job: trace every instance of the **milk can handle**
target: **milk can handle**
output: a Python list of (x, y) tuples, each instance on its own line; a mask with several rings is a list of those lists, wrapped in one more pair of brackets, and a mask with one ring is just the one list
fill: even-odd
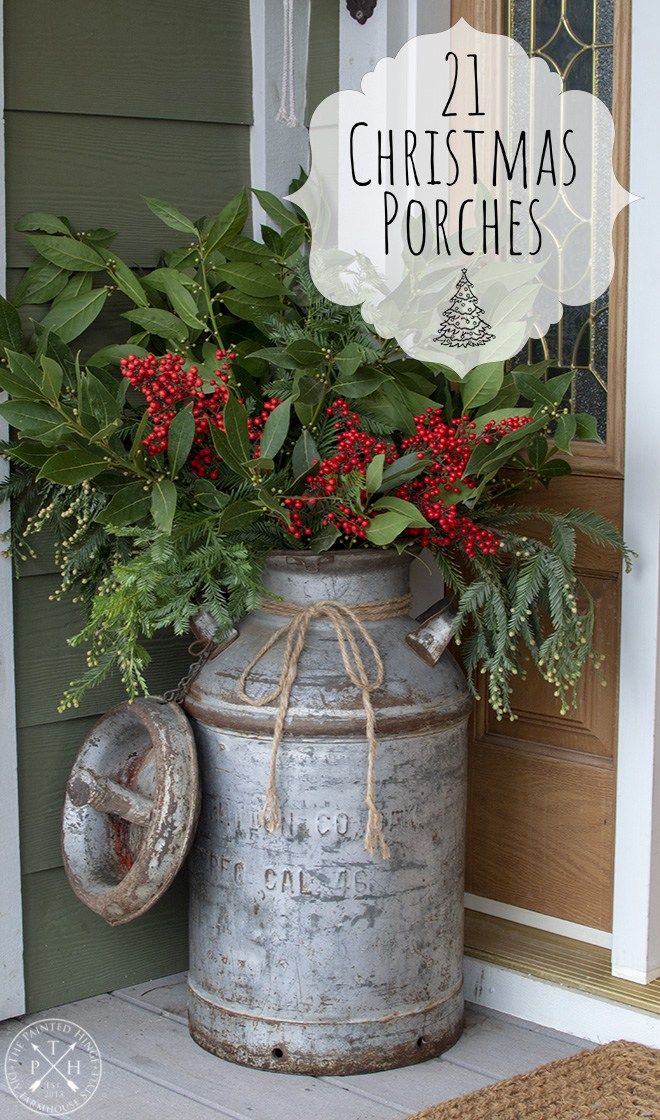
[(418, 656), (428, 664), (433, 666), (437, 664), (447, 647), (452, 635), (452, 626), (456, 614), (455, 605), (455, 597), (454, 593), (449, 593), (419, 615), (416, 620), (418, 627), (406, 635), (406, 641)]
[(153, 801), (141, 794), (120, 784), (107, 776), (101, 775), (91, 768), (85, 767), (77, 771), (69, 781), (67, 791), (72, 804), (77, 807), (88, 805), (97, 811), (118, 816), (134, 824), (144, 827), (149, 823), (154, 806)]

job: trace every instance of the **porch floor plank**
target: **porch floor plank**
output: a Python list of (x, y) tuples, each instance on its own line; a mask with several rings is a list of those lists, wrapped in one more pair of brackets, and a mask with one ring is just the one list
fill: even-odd
[[(185, 1004), (185, 974), (137, 985), (26, 1017), (26, 1022), (57, 1014), (86, 1028), (100, 1047), (104, 1074), (98, 1091), (85, 1110), (90, 1119), (121, 1120), (133, 1113), (146, 1120), (176, 1117), (181, 1120), (207, 1120), (220, 1116), (235, 1120), (289, 1120), (293, 1115), (309, 1120), (326, 1120), (329, 1115), (347, 1120), (393, 1120), (440, 1101), (465, 1093), (496, 1080), (572, 1053), (588, 1044), (577, 1038), (557, 1036), (534, 1025), (515, 1022), (473, 1010), (468, 1011), (466, 1030), (457, 1044), (443, 1056), (413, 1067), (365, 1075), (314, 1078), (253, 1070), (223, 1061), (200, 1049), (188, 1035)], [(4, 1084), (0, 1086), (0, 1114), (11, 1119), (25, 1115), (25, 1109), (10, 1097)], [(0, 1046), (4, 1050), (24, 1020), (11, 1020), (0, 1026)]]

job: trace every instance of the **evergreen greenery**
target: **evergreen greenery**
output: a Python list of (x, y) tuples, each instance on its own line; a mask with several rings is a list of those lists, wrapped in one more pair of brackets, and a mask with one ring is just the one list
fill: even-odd
[[(477, 439), (457, 492), (446, 495), (476, 532), (493, 533), (500, 543), (494, 554), (468, 553), (455, 541), (432, 549), (445, 581), (457, 596), (455, 634), (474, 693), (483, 674), (489, 700), (498, 715), (511, 714), (512, 682), (533, 666), (552, 685), (562, 711), (569, 709), (587, 659), (600, 663), (592, 649), (593, 605), (575, 570), (576, 534), (629, 555), (616, 529), (597, 514), (577, 509), (559, 515), (543, 504), (550, 480), (568, 472), (572, 439), (597, 439), (592, 417), (570, 413), (566, 403), (574, 374), (543, 363), (509, 369), (502, 362), (476, 368), (461, 383), (449, 369), (407, 359), (391, 340), (378, 339), (367, 327), (357, 309), (332, 305), (313, 287), (306, 260), (307, 227), (300, 214), (266, 192), (256, 193), (276, 228), (262, 227), (263, 243), (243, 235), (249, 201), (243, 192), (212, 218), (192, 221), (166, 202), (146, 200), (157, 217), (184, 235), (185, 245), (163, 256), (153, 271), (134, 271), (113, 252), (107, 230), (76, 231), (66, 219), (30, 214), (19, 223), (38, 254), (10, 301), (0, 300), (0, 386), (10, 397), (0, 410), (15, 434), (0, 450), (12, 467), (0, 492), (13, 505), (11, 550), (19, 567), (41, 529), (53, 532), (62, 594), (73, 595), (85, 612), (84, 628), (70, 642), (87, 646), (88, 671), (68, 689), (62, 705), (76, 707), (85, 691), (117, 669), (130, 697), (148, 691), (146, 639), (165, 627), (185, 635), (196, 612), (206, 610), (215, 621), (217, 638), (260, 600), (263, 558), (272, 548), (389, 547), (416, 552), (415, 528), (430, 522), (393, 490), (418, 476), (428, 464), (423, 455), (403, 455), (387, 466), (384, 453), (340, 477), (337, 496), (325, 496), (308, 522), (309, 536), (296, 536), (294, 502), (306, 496), (317, 471), (338, 450), (334, 402), (347, 402), (370, 437), (399, 447), (415, 435), (414, 417), (441, 408), (444, 422), (470, 416), (478, 433), (498, 432), (497, 439)], [(210, 425), (205, 453), (214, 471), (190, 469), (201, 446), (193, 402), (178, 406), (160, 451), (149, 455), (144, 440), (155, 425), (144, 398), (120, 371), (121, 359), (151, 355), (180, 356), (184, 372), (194, 365), (209, 401), (223, 400), (222, 423)], [(123, 341), (89, 353), (84, 334), (109, 300), (121, 305), (126, 328)], [(337, 527), (342, 505), (367, 526), (362, 537)], [(217, 387), (218, 351), (230, 356), (225, 390)], [(529, 510), (511, 500), (522, 490), (542, 496)], [(525, 417), (520, 427), (500, 427), (510, 417)], [(517, 531), (537, 521), (540, 537)], [(256, 430), (262, 453), (253, 454)]]

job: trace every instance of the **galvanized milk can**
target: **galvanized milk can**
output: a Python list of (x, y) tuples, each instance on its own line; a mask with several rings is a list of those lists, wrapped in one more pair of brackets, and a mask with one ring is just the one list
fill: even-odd
[[(444, 648), (450, 635), (446, 617), (424, 626), (416, 633), (408, 611), (409, 560), (390, 550), (313, 554), (292, 551), (273, 554), (265, 566), (265, 605), (242, 622), (234, 641), (209, 660), (190, 687), (184, 705), (195, 735), (202, 793), (201, 815), (190, 859), (190, 936), (189, 1019), (191, 1033), (201, 1046), (224, 1058), (262, 1068), (318, 1074), (368, 1072), (425, 1060), (451, 1045), (462, 1029), (463, 873), (466, 737), (470, 703), (462, 673)], [(78, 837), (91, 810), (73, 771), (64, 822)], [(75, 858), (67, 866), (76, 890)]]

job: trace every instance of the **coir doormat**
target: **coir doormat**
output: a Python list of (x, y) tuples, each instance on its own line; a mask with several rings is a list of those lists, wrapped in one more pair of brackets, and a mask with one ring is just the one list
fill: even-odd
[(540, 1067), (527, 1074), (520, 1075), (417, 1113), (409, 1120), (660, 1120), (660, 1051), (637, 1044), (618, 1041)]

